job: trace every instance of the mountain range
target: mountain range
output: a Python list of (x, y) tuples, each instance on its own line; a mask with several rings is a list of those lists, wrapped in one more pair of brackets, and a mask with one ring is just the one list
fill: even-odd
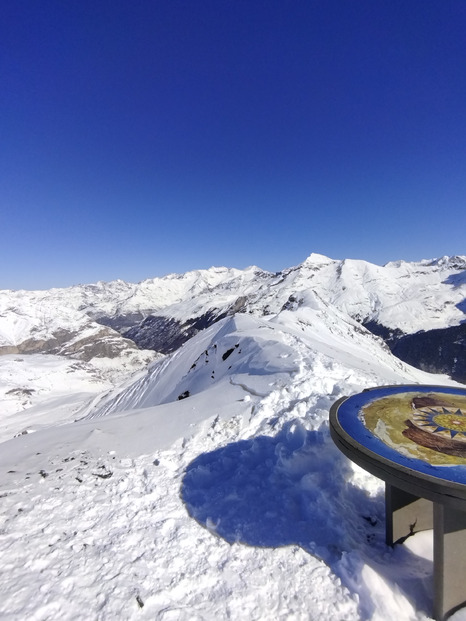
[(67, 356), (97, 365), (118, 379), (121, 367), (126, 372), (141, 368), (161, 354), (172, 353), (195, 334), (225, 317), (243, 313), (258, 317), (270, 318), (286, 310), (292, 311), (315, 304), (317, 299), (329, 309), (335, 309), (357, 322), (358, 326), (382, 338), (397, 357), (419, 368), (436, 373), (445, 373), (462, 382), (466, 382), (466, 256), (458, 256), (415, 262), (391, 262), (382, 267), (360, 260), (335, 260), (312, 253), (302, 264), (274, 274), (253, 266), (244, 270), (228, 268), (212, 268), (150, 279), (134, 284), (119, 280), (45, 291), (0, 291), (0, 354), (45, 353)]
[(432, 544), (428, 531), (416, 533), (402, 546), (385, 546), (384, 484), (345, 458), (330, 440), (329, 408), (338, 399), (373, 386), (388, 384), (456, 384), (464, 379), (464, 333), (466, 305), (466, 257), (450, 257), (414, 263), (396, 262), (382, 267), (355, 260), (338, 261), (314, 254), (300, 265), (273, 274), (253, 267), (244, 270), (214, 268), (133, 283), (119, 281), (44, 291), (0, 291), (0, 553), (0, 617), (11, 619), (112, 619), (182, 621), (219, 619), (373, 621), (396, 618), (428, 621), (432, 608)]

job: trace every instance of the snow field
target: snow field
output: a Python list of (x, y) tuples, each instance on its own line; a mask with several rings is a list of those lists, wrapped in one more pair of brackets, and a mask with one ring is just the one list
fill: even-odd
[[(42, 473), (31, 473), (28, 485), (20, 491), (13, 491), (2, 500), (7, 506), (8, 517), (3, 521), (0, 539), (5, 560), (0, 590), (2, 618), (43, 620), (53, 618), (80, 619), (84, 618), (163, 619), (263, 618), (265, 609), (269, 618), (308, 618), (307, 608), (312, 604), (317, 619), (329, 618), (328, 593), (343, 614), (338, 618), (354, 618), (356, 604), (326, 566), (294, 545), (275, 550), (227, 543), (189, 518), (178, 492), (183, 476), (183, 465), (189, 459), (193, 448), (177, 446), (170, 451), (162, 451), (155, 457), (132, 460), (109, 457), (105, 462), (95, 461), (87, 453), (77, 453), (66, 460), (46, 460)], [(311, 598), (306, 586), (311, 576), (324, 589), (313, 591)], [(211, 442), (207, 433), (204, 438), (206, 445)]]
[[(26, 431), (32, 431), (42, 426), (72, 421), (73, 414), (77, 413), (85, 400), (113, 386), (93, 365), (53, 355), (31, 354), (33, 355), (12, 355), (0, 356), (0, 442)], [(46, 402), (46, 413), (43, 409)]]
[[(431, 607), (432, 560), (402, 545), (392, 550), (385, 546), (383, 484), (352, 464), (333, 446), (328, 429), (328, 408), (337, 398), (371, 385), (399, 381), (432, 382), (432, 376), (398, 363), (369, 333), (353, 336), (331, 318), (312, 332), (307, 318), (299, 324), (286, 314), (278, 324), (240, 316), (219, 322), (193, 339), (177, 352), (80, 411), (88, 416), (73, 424), (53, 427), (4, 442), (0, 452), (0, 498), (2, 509), (0, 527), (0, 618), (10, 621), (64, 619), (199, 621), (365, 620), (427, 620)], [(359, 341), (363, 363), (354, 366)], [(49, 415), (46, 402), (42, 404), (43, 421)], [(175, 398), (186, 390), (190, 398)]]

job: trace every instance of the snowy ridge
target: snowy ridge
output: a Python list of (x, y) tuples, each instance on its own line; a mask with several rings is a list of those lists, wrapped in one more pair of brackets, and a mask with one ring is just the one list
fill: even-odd
[[(384, 484), (348, 461), (331, 443), (328, 425), (329, 407), (339, 398), (375, 385), (402, 383), (456, 384), (445, 375), (431, 375), (395, 359), (384, 342), (363, 327), (357, 319), (398, 314), (397, 295), (407, 314), (404, 328), (422, 325), (429, 317), (444, 324), (464, 320), (464, 258), (379, 267), (355, 261), (337, 261), (313, 255), (301, 265), (274, 275), (252, 268), (248, 271), (216, 270), (208, 275), (167, 276), (173, 287), (165, 298), (171, 313), (196, 313), (233, 306), (236, 310), (198, 333), (178, 349), (113, 386), (94, 365), (111, 359), (94, 357), (88, 362), (57, 356), (16, 354), (0, 357), (0, 395), (2, 402), (0, 469), (0, 548), (1, 554), (0, 617), (17, 621), (25, 619), (113, 619), (177, 621), (210, 620), (384, 621), (388, 619), (427, 621), (431, 613), (432, 555), (428, 532), (413, 536), (408, 545), (389, 548), (384, 543)], [(3, 318), (21, 317), (3, 336), (11, 340), (28, 337), (27, 322), (33, 318), (44, 340), (48, 329), (56, 336), (53, 296), (60, 296), (66, 320), (79, 315), (84, 323), (59, 346), (70, 351), (77, 342), (81, 353), (92, 330), (102, 329), (91, 316), (108, 299), (107, 309), (143, 308), (141, 299), (131, 301), (133, 286), (120, 282), (96, 286), (104, 298), (98, 303), (91, 286), (75, 303), (65, 290), (43, 293), (50, 323), (37, 317), (34, 294), (20, 291), (14, 305), (10, 292), (2, 292)]]
[(283, 375), (289, 382), (289, 376), (299, 369), (293, 361), (294, 350), (283, 343), (278, 342), (279, 330), (274, 330), (267, 322), (247, 316), (238, 315), (233, 318), (224, 319), (197, 335), (176, 352), (159, 363), (151, 366), (145, 376), (123, 391), (117, 390), (117, 397), (111, 397), (105, 405), (101, 404), (97, 410), (90, 413), (90, 417), (104, 415), (108, 413), (154, 406), (175, 401), (200, 393), (218, 383), (227, 383), (240, 386), (246, 391), (257, 396), (265, 396), (271, 389), (266, 387)]
[[(44, 291), (0, 291), (0, 344), (17, 343), (36, 330), (42, 338), (59, 328), (67, 329), (78, 328), (84, 322), (101, 317), (134, 316), (140, 319), (150, 314), (160, 314), (182, 320), (205, 313), (213, 308), (223, 312), (241, 298), (247, 311), (256, 314), (274, 314), (279, 312), (290, 296), (300, 292), (315, 291), (319, 296), (354, 318), (377, 321), (391, 328), (398, 328), (407, 333), (420, 330), (459, 324), (464, 318), (464, 312), (458, 307), (466, 297), (466, 256), (445, 258), (411, 263), (401, 261), (389, 263), (383, 267), (359, 260), (333, 260), (321, 255), (312, 254), (300, 265), (274, 274), (252, 267), (242, 270), (230, 268), (213, 268), (146, 280), (136, 284), (119, 281)], [(47, 322), (41, 321), (41, 316), (47, 316)], [(44, 324), (49, 325), (49, 332), (45, 331)]]
[(409, 380), (415, 382), (423, 381), (426, 375), (393, 357), (382, 341), (355, 322), (314, 295), (309, 294), (305, 304), (293, 311), (286, 310), (267, 321), (247, 315), (238, 314), (220, 321), (198, 334), (173, 354), (150, 366), (145, 374), (132, 384), (111, 392), (88, 414), (90, 418), (116, 412), (149, 407), (182, 399), (209, 389), (214, 384), (225, 382), (243, 387), (251, 396), (266, 397), (271, 391), (273, 386), (294, 383), (295, 376), (312, 368), (317, 357), (347, 367), (349, 373), (359, 370), (366, 374), (377, 364), (388, 382), (393, 383)]

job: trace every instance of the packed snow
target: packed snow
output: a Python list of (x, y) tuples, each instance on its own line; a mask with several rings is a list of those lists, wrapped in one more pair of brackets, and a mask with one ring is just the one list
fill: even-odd
[[(398, 383), (454, 384), (447, 376), (432, 376), (396, 360), (380, 340), (309, 291), (305, 303), (266, 319), (239, 314), (225, 319), (199, 333), (175, 353), (153, 363), (115, 388), (81, 369), (69, 389), (60, 394), (56, 384), (49, 385), (50, 399), (34, 397), (47, 387), (45, 378), (56, 362), (53, 357), (24, 358), (23, 368), (9, 356), (0, 370), (3, 402), (17, 398), (12, 390), (23, 387), (22, 405), (9, 405), (1, 431), (12, 434), (0, 449), (1, 549), (0, 618), (9, 620), (92, 619), (155, 619), (163, 621), (247, 620), (429, 620), (432, 608), (432, 559), (430, 533), (422, 533), (395, 549), (385, 546), (383, 483), (351, 463), (334, 446), (329, 436), (328, 413), (332, 402), (369, 386)], [(36, 432), (21, 434), (32, 411)], [(58, 366), (55, 373), (67, 375), (67, 368)]]

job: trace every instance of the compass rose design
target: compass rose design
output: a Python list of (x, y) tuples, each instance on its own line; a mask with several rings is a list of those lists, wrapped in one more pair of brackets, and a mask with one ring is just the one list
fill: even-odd
[(466, 442), (466, 412), (459, 408), (447, 408), (443, 407), (430, 407), (414, 410), (412, 421), (416, 426), (424, 431), (434, 434), (447, 439), (462, 442)]
[(440, 386), (439, 391), (433, 390), (406, 391), (382, 396), (363, 405), (361, 412), (366, 428), (383, 443), (400, 454), (424, 461), (432, 465), (462, 465), (466, 468), (466, 390), (449, 393)]

